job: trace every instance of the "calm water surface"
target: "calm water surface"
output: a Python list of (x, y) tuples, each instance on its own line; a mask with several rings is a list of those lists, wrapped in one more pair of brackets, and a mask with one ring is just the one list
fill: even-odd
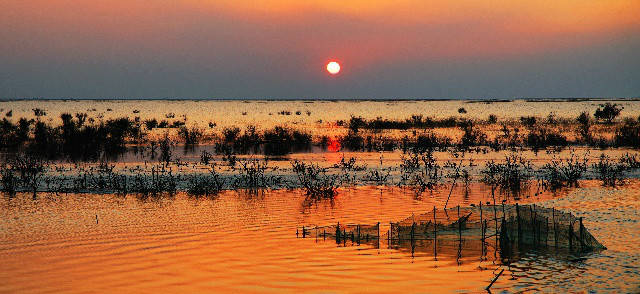
[[(482, 292), (500, 268), (506, 271), (491, 289), (495, 292), (534, 291), (550, 292), (638, 292), (640, 288), (640, 225), (640, 193), (636, 182), (619, 189), (600, 188), (595, 182), (587, 182), (580, 188), (557, 195), (543, 195), (522, 200), (573, 212), (586, 218), (586, 226), (609, 250), (587, 254), (585, 261), (569, 262), (567, 255), (545, 250), (527, 252), (510, 266), (502, 265), (492, 252), (484, 262), (479, 255), (464, 252), (460, 260), (444, 248), (435, 260), (427, 247), (412, 255), (409, 249), (389, 248), (386, 243), (339, 246), (334, 241), (296, 238), (296, 227), (302, 225), (346, 223), (383, 223), (382, 230), (389, 229), (383, 224), (443, 206), (448, 193), (442, 191), (417, 198), (412, 192), (389, 188), (363, 187), (342, 190), (334, 201), (308, 202), (300, 191), (280, 190), (254, 194), (229, 191), (212, 198), (194, 199), (182, 194), (154, 200), (143, 200), (134, 196), (96, 195), (41, 195), (35, 200), (29, 195), (0, 199), (0, 293), (210, 293), (214, 292), (257, 293), (414, 293)], [(449, 205), (467, 205), (487, 200), (485, 191), (473, 186), (470, 193), (455, 192)]]

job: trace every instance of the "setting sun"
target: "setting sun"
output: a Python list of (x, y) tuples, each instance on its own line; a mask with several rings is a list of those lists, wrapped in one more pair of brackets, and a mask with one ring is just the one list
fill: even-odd
[(339, 73), (341, 68), (338, 62), (333, 61), (329, 63), (328, 62), (326, 69), (327, 67), (327, 71), (331, 74), (335, 74), (334, 75)]

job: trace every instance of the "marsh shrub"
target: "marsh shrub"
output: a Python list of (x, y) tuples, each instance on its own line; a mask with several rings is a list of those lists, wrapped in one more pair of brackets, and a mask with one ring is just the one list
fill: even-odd
[(629, 118), (624, 120), (622, 125), (616, 129), (614, 137), (614, 141), (616, 146), (625, 146), (637, 148), (640, 148), (640, 117), (636, 120)]
[(418, 152), (424, 152), (428, 150), (432, 150), (440, 148), (440, 149), (448, 147), (452, 145), (451, 139), (447, 137), (442, 137), (438, 136), (432, 132), (423, 133), (418, 135), (416, 139), (414, 144), (413, 149)]
[(611, 123), (616, 117), (620, 115), (620, 114), (623, 109), (623, 107), (621, 107), (617, 104), (613, 104), (609, 102), (608, 102), (604, 104), (600, 104), (600, 107), (596, 110), (594, 115), (597, 120), (603, 120), (607, 122), (607, 123)]
[(209, 174), (199, 175), (192, 175), (187, 178), (187, 188), (186, 190), (188, 194), (196, 196), (205, 196), (218, 194), (219, 192), (223, 190), (224, 184), (224, 180), (216, 171), (214, 166), (210, 170)]
[(634, 169), (640, 168), (640, 155), (636, 154), (625, 153), (619, 160), (620, 163), (625, 165), (627, 168)]
[(519, 192), (524, 187), (528, 185), (531, 178), (533, 170), (531, 162), (516, 154), (505, 157), (504, 163), (497, 163), (492, 160), (488, 161), (485, 167), (481, 172), (483, 175), (483, 182), (484, 182), (494, 187), (499, 187), (502, 189), (513, 192), (515, 194)]
[(588, 143), (592, 142), (593, 138), (591, 133), (591, 129), (593, 122), (592, 118), (588, 112), (584, 111), (578, 116), (576, 120), (578, 123), (578, 136), (576, 137), (581, 138), (582, 142)]
[(342, 147), (347, 149), (356, 151), (359, 150), (363, 150), (364, 148), (364, 137), (359, 134), (358, 132), (350, 131), (347, 134), (341, 138), (340, 139), (340, 143)]
[(17, 124), (11, 123), (7, 118), (3, 118), (0, 122), (0, 149), (8, 149), (6, 150), (14, 151), (23, 146), (29, 138), (30, 126), (36, 121), (21, 118)]
[(487, 135), (483, 132), (474, 126), (474, 122), (470, 120), (466, 120), (460, 124), (460, 128), (462, 129), (464, 133), (461, 139), (461, 145), (465, 147), (475, 146), (486, 145), (487, 141)]
[(577, 185), (584, 172), (586, 172), (588, 160), (587, 154), (580, 160), (572, 151), (570, 159), (559, 159), (555, 158), (543, 166), (542, 170), (544, 177), (545, 184), (549, 186), (551, 189), (555, 189), (566, 186), (572, 187)]
[(256, 127), (252, 125), (248, 125), (245, 129), (242, 135), (238, 135), (233, 142), (233, 147), (237, 153), (247, 153), (252, 152), (257, 153), (260, 147), (262, 139), (262, 135), (258, 131)]
[(597, 163), (593, 164), (593, 167), (595, 170), (599, 180), (601, 180), (604, 186), (615, 186), (622, 183), (625, 169), (626, 169), (625, 164), (621, 163), (617, 163), (612, 160), (607, 156), (602, 153)]
[(196, 127), (192, 127), (191, 129), (183, 126), (179, 128), (178, 132), (179, 136), (181, 136), (184, 141), (185, 145), (190, 146), (198, 145), (201, 138), (202, 138), (203, 134), (201, 130)]
[(489, 116), (487, 121), (489, 124), (493, 124), (497, 123), (498, 119), (496, 115), (492, 114), (490, 115)]
[(294, 151), (299, 151), (309, 149), (311, 146), (311, 135), (297, 130), (291, 130), (282, 126), (276, 126), (274, 129), (265, 131), (263, 136), (264, 138), (264, 153), (267, 155), (274, 155), (279, 156), (288, 154)]
[(291, 162), (293, 169), (297, 176), (299, 183), (305, 190), (308, 196), (316, 198), (333, 198), (337, 193), (337, 189), (339, 185), (337, 175), (331, 175), (327, 174), (326, 169), (314, 164), (308, 164), (296, 160), (296, 161)]
[(240, 128), (236, 127), (225, 127), (222, 132), (224, 142), (233, 143), (236, 139), (240, 133)]
[(277, 186), (282, 179), (278, 176), (266, 174), (269, 170), (273, 171), (278, 168), (270, 168), (266, 160), (262, 161), (257, 159), (248, 159), (246, 160), (236, 160), (240, 168), (233, 168), (238, 172), (233, 181), (232, 186), (237, 189), (247, 189), (251, 190), (262, 189)]
[(42, 178), (49, 167), (49, 161), (41, 157), (35, 156), (34, 155), (21, 153), (22, 154), (9, 154), (6, 158), (0, 169), (0, 174), (2, 177), (3, 190), (13, 195), (17, 189), (28, 189), (32, 191), (35, 196)]

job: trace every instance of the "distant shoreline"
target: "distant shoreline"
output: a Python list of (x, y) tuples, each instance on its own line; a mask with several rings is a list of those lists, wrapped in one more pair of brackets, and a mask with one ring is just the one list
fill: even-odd
[(0, 102), (29, 101), (60, 101), (64, 102), (73, 101), (93, 101), (97, 102), (108, 101), (218, 101), (222, 102), (231, 101), (237, 101), (256, 102), (260, 101), (275, 102), (297, 101), (342, 102), (421, 102), (430, 101), (434, 102), (443, 101), (460, 101), (470, 103), (503, 103), (519, 101), (530, 102), (573, 102), (596, 101), (640, 101), (640, 97), (628, 97), (598, 98), (592, 97), (590, 98), (524, 98), (502, 99), (485, 99), (481, 98), (469, 99), (444, 98), (432, 99), (397, 99), (393, 98), (385, 99), (263, 99), (259, 98), (253, 99), (218, 99), (196, 98), (115, 98), (111, 99), (99, 98), (32, 98), (0, 98)]

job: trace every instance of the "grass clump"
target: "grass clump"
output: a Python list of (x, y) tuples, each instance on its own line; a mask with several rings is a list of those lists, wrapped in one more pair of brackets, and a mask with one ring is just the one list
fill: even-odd
[(517, 195), (524, 187), (528, 186), (530, 180), (532, 176), (533, 169), (530, 161), (526, 160), (521, 155), (513, 154), (505, 157), (504, 163), (496, 163), (495, 161), (491, 160), (487, 162), (485, 168), (480, 172), (484, 175), (482, 181), (494, 187), (498, 187), (505, 191), (509, 191)]
[(624, 108), (619, 105), (608, 102), (607, 103), (598, 105), (601, 106), (596, 110), (594, 115), (596, 119), (600, 121), (604, 121), (607, 123), (612, 123), (612, 122), (616, 117), (620, 115), (620, 114), (623, 109)]
[(578, 182), (582, 176), (587, 170), (588, 162), (587, 154), (580, 160), (572, 151), (570, 158), (564, 159), (559, 159), (555, 158), (541, 168), (544, 175), (544, 183), (552, 189), (556, 189), (567, 186), (574, 187), (578, 185)]
[(277, 186), (281, 182), (281, 178), (277, 176), (268, 174), (267, 171), (274, 171), (278, 168), (270, 168), (266, 160), (262, 161), (257, 159), (248, 159), (244, 160), (237, 160), (238, 167), (233, 167), (238, 173), (235, 177), (232, 183), (233, 188), (238, 189), (244, 189), (253, 190), (264, 189)]
[(623, 183), (623, 178), (626, 167), (624, 163), (618, 163), (612, 160), (608, 156), (601, 154), (597, 163), (593, 164), (595, 171), (599, 180), (601, 180), (604, 186), (609, 186), (613, 187)]
[(292, 130), (282, 126), (277, 126), (270, 130), (264, 132), (264, 154), (269, 155), (282, 156), (290, 153), (293, 151), (300, 151), (310, 149), (312, 140), (310, 134), (296, 130)]
[(308, 196), (315, 198), (333, 198), (337, 193), (337, 189), (339, 185), (337, 175), (330, 175), (326, 173), (326, 169), (314, 164), (308, 164), (296, 160), (296, 161), (291, 162), (293, 169), (297, 176), (299, 183), (305, 190)]
[(614, 142), (616, 146), (623, 146), (636, 148), (640, 148), (640, 117), (637, 119), (630, 119), (632, 118), (625, 119), (622, 125), (616, 129), (614, 136)]
[(202, 174), (192, 175), (187, 178), (187, 186), (186, 190), (188, 194), (195, 196), (204, 196), (215, 195), (222, 191), (225, 183), (224, 179), (219, 175), (215, 169), (215, 165), (209, 169), (209, 174), (200, 175)]

